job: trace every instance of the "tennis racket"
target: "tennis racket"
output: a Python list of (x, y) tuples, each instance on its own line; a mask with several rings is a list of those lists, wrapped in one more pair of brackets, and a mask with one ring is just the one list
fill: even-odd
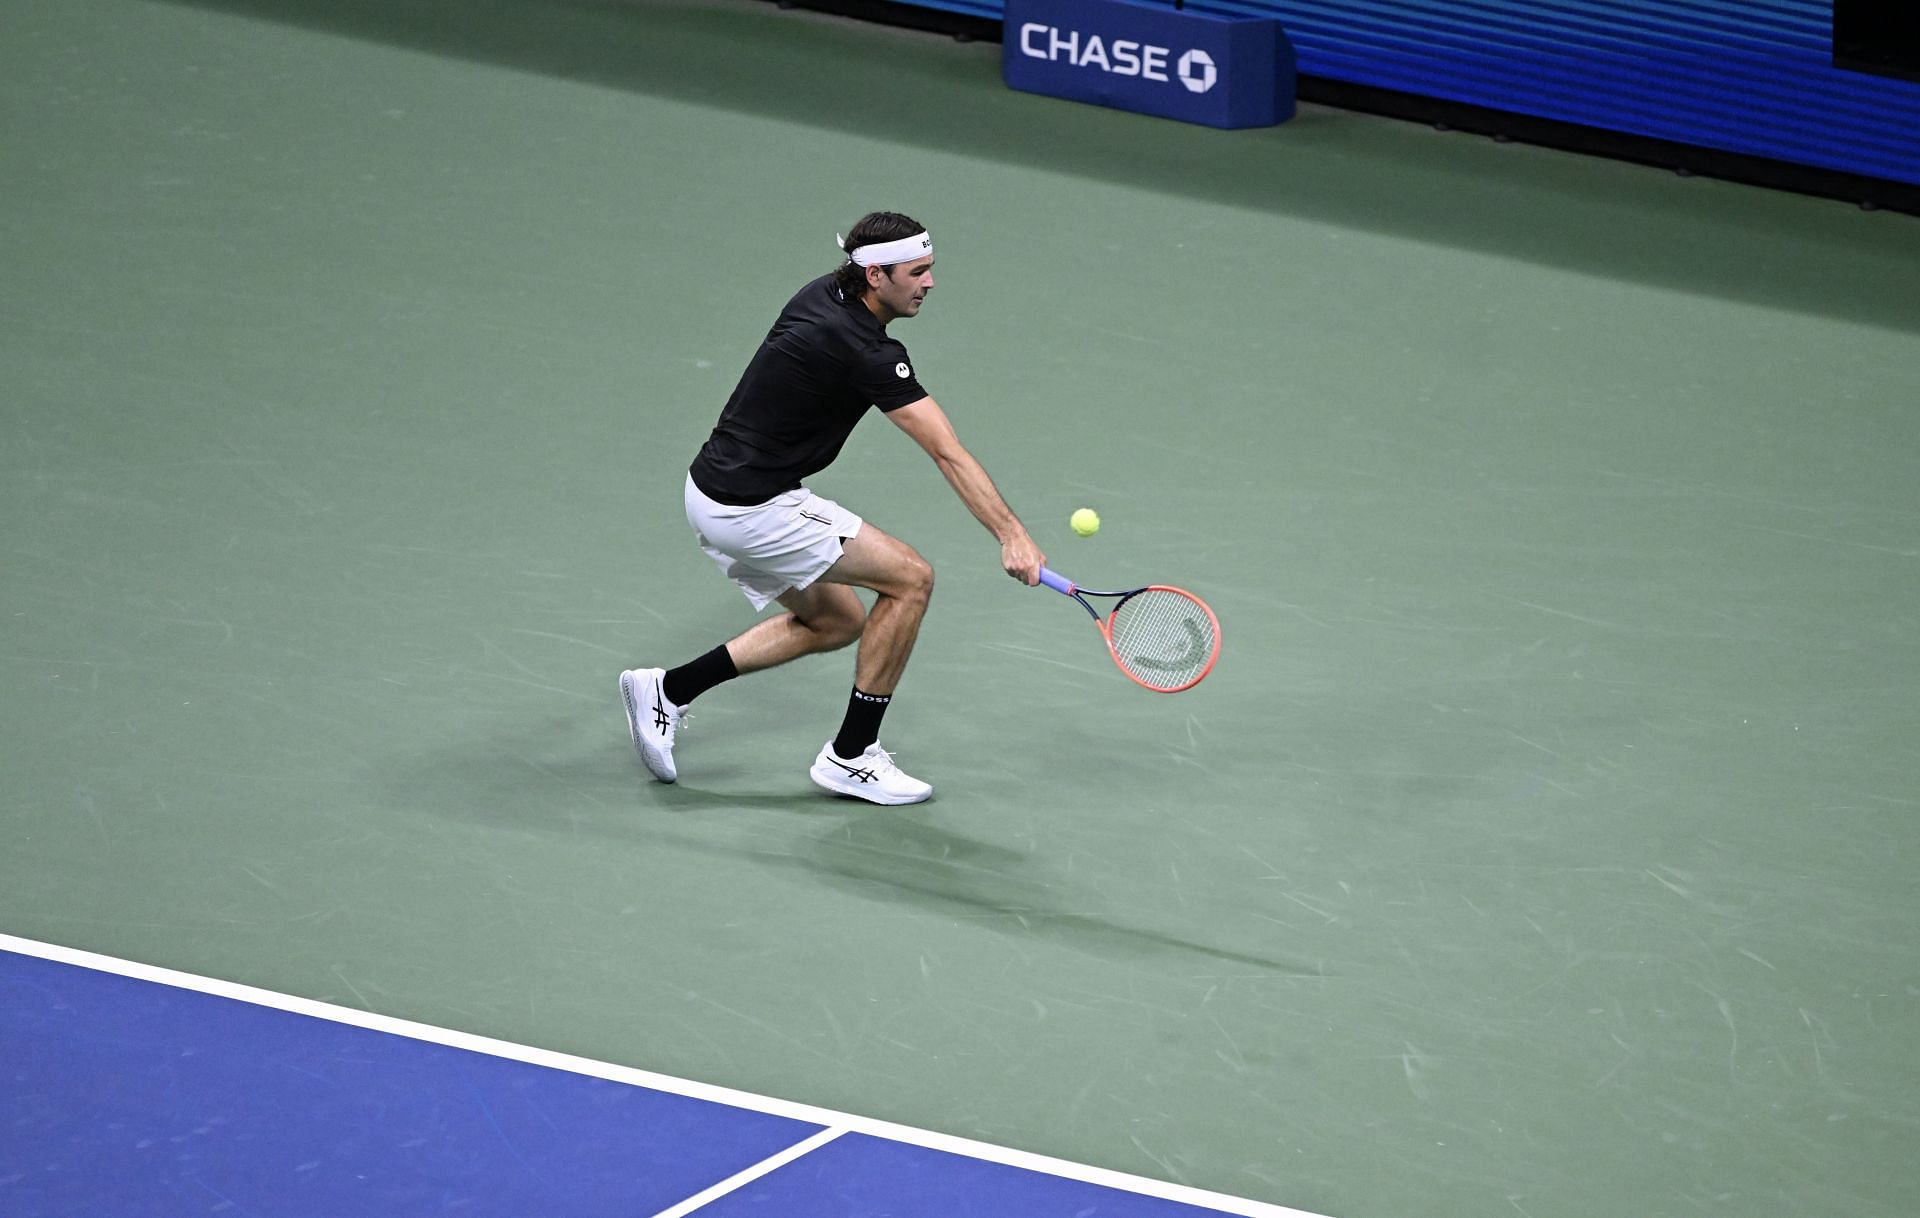
[[(1074, 582), (1042, 566), (1039, 582), (1077, 601), (1094, 619), (1116, 664), (1131, 680), (1153, 691), (1171, 693), (1191, 688), (1208, 675), (1217, 660), (1221, 643), (1219, 623), (1213, 611), (1197, 596), (1176, 587), (1152, 585), (1121, 592), (1102, 592), (1080, 589)], [(1114, 598), (1115, 602), (1104, 619), (1087, 598)]]

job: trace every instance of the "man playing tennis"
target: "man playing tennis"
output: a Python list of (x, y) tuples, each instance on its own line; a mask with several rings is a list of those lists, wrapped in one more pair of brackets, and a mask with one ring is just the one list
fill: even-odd
[[(634, 745), (655, 778), (673, 783), (675, 731), (692, 700), (724, 681), (858, 641), (852, 693), (838, 734), (821, 748), (809, 772), (815, 785), (883, 805), (927, 800), (933, 787), (901, 771), (878, 742), (879, 728), (912, 650), (933, 586), (933, 568), (913, 548), (801, 485), (832, 462), (868, 407), (877, 407), (930, 455), (963, 504), (1000, 540), (1003, 570), (1032, 586), (1045, 559), (976, 459), (961, 445), (945, 413), (919, 384), (904, 346), (886, 333), (890, 322), (916, 316), (934, 285), (932, 241), (922, 225), (903, 215), (878, 211), (861, 218), (841, 244), (848, 260), (836, 271), (808, 283), (787, 303), (737, 385), (712, 433), (690, 466), (684, 492), (687, 517), (701, 546), (758, 610), (777, 600), (786, 612), (762, 620), (728, 642), (680, 666), (626, 670), (618, 680)], [(853, 589), (876, 593), (870, 612)]]

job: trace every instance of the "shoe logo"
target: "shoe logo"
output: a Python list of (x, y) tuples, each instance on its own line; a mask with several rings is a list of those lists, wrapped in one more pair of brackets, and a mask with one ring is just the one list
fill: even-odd
[(654, 706), (654, 726), (663, 732), (670, 725), (671, 721), (665, 712), (663, 704), (664, 700), (660, 687), (656, 682)]
[(851, 777), (862, 783), (867, 783), (877, 781), (877, 771), (848, 765), (832, 755), (829, 750), (829, 760), (844, 770)]

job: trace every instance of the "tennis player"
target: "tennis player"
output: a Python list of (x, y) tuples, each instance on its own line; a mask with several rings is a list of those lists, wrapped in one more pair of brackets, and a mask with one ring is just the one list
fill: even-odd
[[(787, 303), (745, 371), (710, 436), (690, 466), (684, 489), (685, 512), (699, 544), (759, 611), (775, 600), (785, 610), (680, 667), (625, 670), (618, 679), (633, 742), (649, 770), (662, 782), (676, 781), (675, 734), (691, 702), (723, 681), (858, 642), (852, 690), (838, 734), (821, 748), (809, 771), (813, 782), (828, 791), (889, 805), (924, 801), (933, 787), (899, 769), (879, 743), (880, 726), (912, 650), (934, 583), (933, 569), (918, 552), (842, 505), (810, 492), (802, 482), (832, 463), (865, 411), (875, 406), (927, 452), (965, 506), (998, 538), (1004, 571), (1032, 586), (1045, 558), (918, 378), (904, 346), (886, 331), (892, 322), (917, 316), (934, 285), (932, 240), (921, 224), (897, 213), (875, 212), (861, 218), (840, 245), (847, 259), (838, 269), (807, 284)], [(869, 611), (855, 588), (876, 594)]]

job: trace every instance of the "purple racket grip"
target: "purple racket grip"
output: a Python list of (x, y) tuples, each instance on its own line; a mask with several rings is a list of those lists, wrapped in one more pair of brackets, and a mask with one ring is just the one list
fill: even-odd
[(1043, 565), (1040, 569), (1039, 574), (1040, 583), (1063, 594), (1070, 595), (1074, 593), (1076, 586), (1072, 581), (1051, 570)]

